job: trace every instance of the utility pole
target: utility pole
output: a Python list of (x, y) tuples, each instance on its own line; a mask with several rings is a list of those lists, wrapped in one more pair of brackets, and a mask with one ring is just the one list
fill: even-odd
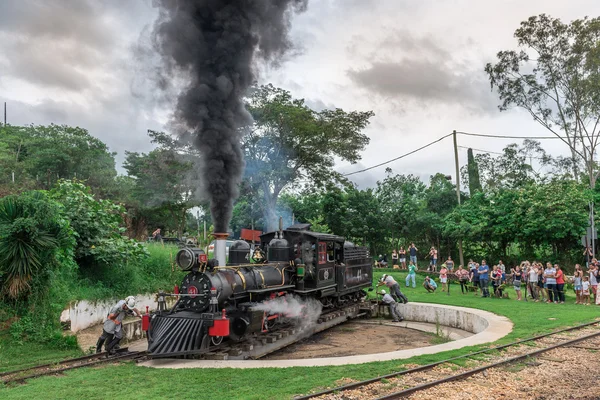
[(7, 123), (7, 104), (8, 103), (4, 102), (4, 123), (5, 127)]
[[(459, 205), (461, 204), (460, 191), (459, 163), (458, 154), (457, 137), (456, 130), (453, 130), (453, 134), (454, 152), (455, 158), (456, 180), (456, 189), (458, 204)], [(459, 246), (459, 257), (461, 265), (465, 266), (464, 261), (462, 243), (462, 238), (459, 238), (458, 244)]]

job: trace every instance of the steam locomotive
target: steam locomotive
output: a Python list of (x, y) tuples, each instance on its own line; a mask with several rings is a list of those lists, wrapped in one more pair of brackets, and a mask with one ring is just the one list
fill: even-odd
[[(306, 309), (293, 315), (289, 313), (269, 311), (271, 302), (287, 302), (291, 297), (319, 301), (324, 309), (333, 308), (360, 301), (367, 295), (364, 289), (372, 285), (372, 267), (367, 249), (345, 241), (343, 237), (330, 234), (311, 232), (309, 224), (296, 224), (285, 229), (260, 235), (260, 246), (252, 250), (247, 242), (239, 240), (233, 243), (229, 251), (229, 263), (225, 265), (225, 235), (216, 234), (215, 252), (217, 259), (208, 260), (204, 251), (197, 248), (183, 248), (177, 253), (176, 262), (181, 269), (189, 272), (183, 279), (176, 304), (168, 311), (165, 307), (164, 297), (172, 294), (158, 293), (159, 305), (158, 311), (145, 317), (143, 327), (147, 332), (149, 354), (153, 357), (185, 356), (204, 353), (227, 340), (239, 341), (253, 334), (271, 331), (278, 324), (305, 318)], [(250, 258), (256, 262), (251, 265)]]

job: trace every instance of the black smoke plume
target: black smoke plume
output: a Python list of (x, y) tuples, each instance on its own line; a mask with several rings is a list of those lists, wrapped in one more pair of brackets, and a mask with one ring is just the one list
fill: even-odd
[(191, 132), (196, 145), (202, 153), (203, 164), (201, 168), (204, 184), (203, 189), (209, 198), (215, 233), (227, 231), (244, 166), (239, 134), (239, 128), (252, 122), (251, 117), (244, 107), (243, 98), (251, 84), (255, 82), (255, 68), (258, 60), (276, 64), (291, 46), (288, 34), (292, 11), (304, 11), (308, 0), (155, 0), (155, 4), (159, 9), (159, 16), (153, 28), (153, 45), (162, 58), (161, 85), (164, 90), (182, 83), (183, 89), (178, 93), (173, 121), (174, 128), (180, 133)]

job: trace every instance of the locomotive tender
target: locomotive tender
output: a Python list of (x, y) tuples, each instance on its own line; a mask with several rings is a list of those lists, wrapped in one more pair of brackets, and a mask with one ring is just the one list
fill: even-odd
[[(366, 295), (364, 289), (372, 286), (372, 266), (367, 249), (345, 241), (343, 237), (309, 231), (310, 224), (297, 224), (285, 229), (260, 235), (260, 247), (251, 253), (250, 245), (244, 241), (237, 241), (230, 247), (229, 264), (225, 265), (224, 240), (227, 235), (216, 234), (215, 259), (209, 260), (203, 250), (196, 248), (182, 248), (177, 255), (177, 263), (182, 270), (190, 271), (183, 279), (175, 306), (169, 311), (162, 309), (160, 299), (168, 294), (159, 293), (159, 311), (146, 317), (145, 326), (149, 342), (148, 351), (152, 357), (182, 356), (205, 353), (225, 339), (239, 341), (253, 334), (270, 331), (279, 323), (302, 319), (308, 310), (292, 313), (268, 307), (276, 302), (285, 306), (290, 296), (302, 300), (314, 299), (321, 302), (323, 308), (334, 308), (361, 301)], [(257, 263), (250, 265), (250, 256)]]

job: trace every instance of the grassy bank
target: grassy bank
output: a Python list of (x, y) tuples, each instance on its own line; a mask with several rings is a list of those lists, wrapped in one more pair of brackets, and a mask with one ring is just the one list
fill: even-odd
[(96, 300), (107, 299), (145, 293), (152, 293), (164, 288), (172, 288), (174, 284), (180, 283), (183, 274), (175, 264), (175, 256), (179, 248), (173, 245), (152, 244), (145, 245), (149, 256), (138, 262), (106, 267), (96, 271), (86, 271), (84, 277), (77, 282), (72, 289), (71, 298), (75, 300)]
[[(274, 399), (291, 398), (295, 395), (335, 385), (340, 378), (364, 379), (405, 368), (405, 364), (423, 364), (467, 353), (485, 346), (474, 347), (415, 357), (405, 360), (389, 361), (347, 366), (276, 369), (248, 369), (174, 370), (143, 368), (132, 364), (92, 369), (75, 370), (58, 379), (52, 378), (40, 378), (22, 386), (0, 389), (0, 395), (3, 399), (48, 398), (74, 398), (101, 399), (120, 396), (133, 399), (161, 399), (173, 398), (175, 390), (185, 388), (186, 393), (193, 393), (202, 399)], [(478, 308), (508, 317), (514, 324), (513, 332), (495, 344), (504, 343), (562, 327), (569, 326), (593, 320), (598, 314), (597, 307), (573, 305), (574, 298), (570, 292), (567, 296), (568, 304), (550, 304), (516, 301), (513, 290), (509, 289), (511, 299), (483, 299), (470, 294), (461, 296), (459, 285), (452, 285), (450, 297), (443, 293), (427, 294), (421, 286), (423, 277), (418, 277), (416, 289), (404, 287), (404, 273), (392, 272), (411, 301), (437, 303)], [(383, 271), (377, 270), (375, 275), (378, 279)]]

